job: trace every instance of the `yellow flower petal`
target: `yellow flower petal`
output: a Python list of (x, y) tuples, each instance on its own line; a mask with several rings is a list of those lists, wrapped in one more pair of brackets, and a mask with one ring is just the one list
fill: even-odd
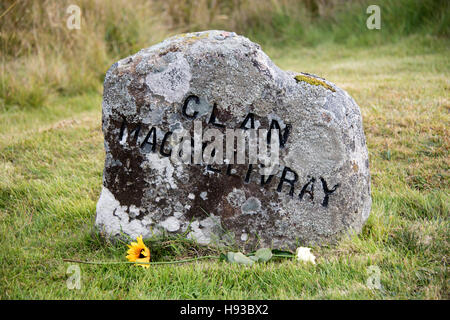
[[(137, 259), (136, 262), (149, 262), (149, 258), (140, 258), (142, 259)], [(141, 266), (145, 268), (149, 268), (151, 266), (148, 264), (136, 264), (136, 266)]]
[[(131, 245), (128, 245), (129, 249), (127, 251), (126, 259), (131, 262), (149, 262), (150, 260), (150, 252), (149, 248), (145, 245), (142, 239), (142, 235), (138, 237), (137, 238), (137, 242), (131, 242)], [(149, 267), (149, 265), (136, 264), (147, 268)]]

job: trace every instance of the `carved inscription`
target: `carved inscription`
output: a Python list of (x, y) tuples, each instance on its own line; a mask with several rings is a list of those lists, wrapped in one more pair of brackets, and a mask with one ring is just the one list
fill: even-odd
[[(123, 118), (118, 136), (118, 140), (121, 145), (127, 145), (138, 147), (142, 153), (157, 152), (163, 157), (170, 157), (172, 154), (172, 150), (168, 143), (168, 141), (173, 132), (170, 131), (158, 133), (159, 128), (153, 126), (149, 128), (145, 128), (142, 124), (133, 124), (129, 123)], [(291, 197), (296, 197), (301, 201), (315, 201), (315, 185), (320, 182), (324, 196), (321, 205), (326, 208), (329, 204), (330, 198), (340, 185), (338, 183), (331, 187), (323, 177), (307, 177), (307, 182), (301, 185), (299, 176), (294, 170), (286, 166), (281, 169), (281, 174), (274, 188), (278, 193), (286, 193)], [(278, 139), (280, 148), (286, 147), (292, 130), (291, 124), (286, 124), (283, 129), (277, 120), (271, 118), (269, 127), (267, 131), (267, 143), (271, 142), (271, 135), (274, 130), (278, 132)], [(185, 100), (181, 107), (181, 114), (188, 120), (195, 120), (198, 116), (199, 112), (193, 108), (188, 108), (191, 101), (197, 106), (200, 102), (200, 98), (195, 95), (189, 95)], [(217, 106), (214, 102), (211, 113), (207, 119), (207, 125), (217, 128), (226, 128), (225, 124), (220, 121)], [(245, 130), (251, 129), (255, 129), (255, 114), (250, 111), (239, 124), (237, 128)], [(238, 176), (232, 173), (233, 164), (226, 164), (218, 167), (207, 164), (207, 170), (219, 174)], [(252, 175), (259, 173), (255, 164), (249, 163), (245, 171), (245, 175), (240, 177), (244, 183), (250, 183)], [(266, 175), (260, 174), (260, 186), (270, 186), (276, 175)], [(203, 154), (209, 142), (202, 142), (202, 156)], [(194, 148), (194, 141), (191, 137), (191, 147)], [(158, 142), (158, 136), (163, 136), (162, 140)], [(215, 155), (215, 148), (211, 152), (211, 156)]]

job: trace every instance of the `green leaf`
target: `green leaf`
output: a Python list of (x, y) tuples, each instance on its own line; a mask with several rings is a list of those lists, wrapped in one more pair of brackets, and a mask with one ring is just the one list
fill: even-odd
[(221, 253), (219, 257), (219, 261), (228, 261), (227, 255), (226, 255), (223, 253)]
[(272, 250), (269, 248), (262, 248), (258, 250), (257, 250), (255, 254), (259, 261), (265, 262), (269, 261), (272, 257)]
[(233, 259), (235, 260), (233, 261), (239, 264), (250, 265), (254, 264), (254, 261), (240, 252), (236, 252), (238, 253), (234, 253)]
[(272, 254), (278, 256), (293, 257), (294, 255), (295, 254), (289, 251), (286, 251), (277, 249), (273, 249), (272, 252)]

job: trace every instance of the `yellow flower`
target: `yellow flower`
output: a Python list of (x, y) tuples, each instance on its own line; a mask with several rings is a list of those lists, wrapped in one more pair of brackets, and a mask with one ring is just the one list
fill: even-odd
[[(127, 261), (136, 262), (149, 262), (150, 260), (150, 251), (148, 247), (144, 244), (142, 239), (142, 235), (138, 237), (137, 238), (137, 243), (135, 242), (131, 242), (131, 245), (128, 245), (129, 249), (127, 252), (128, 255), (125, 257), (129, 260)], [(145, 268), (149, 268), (150, 264), (135, 264)]]

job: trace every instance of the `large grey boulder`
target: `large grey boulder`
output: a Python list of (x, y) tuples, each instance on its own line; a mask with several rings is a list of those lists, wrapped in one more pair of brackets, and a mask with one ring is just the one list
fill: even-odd
[[(102, 191), (97, 205), (96, 226), (108, 237), (127, 235), (132, 237), (182, 233), (202, 244), (236, 242), (249, 248), (260, 246), (292, 249), (301, 244), (320, 244), (334, 242), (346, 233), (359, 232), (369, 215), (371, 206), (369, 162), (359, 107), (347, 93), (332, 83), (313, 75), (280, 70), (257, 45), (244, 37), (224, 31), (207, 31), (176, 36), (119, 61), (108, 70), (104, 83), (103, 106), (103, 129), (106, 155)], [(178, 140), (172, 139), (175, 132), (192, 132), (196, 121), (203, 130), (214, 128), (224, 133), (227, 128), (256, 129), (278, 129), (280, 139), (279, 164), (265, 172), (261, 164), (211, 164), (187, 164), (173, 159)]]

